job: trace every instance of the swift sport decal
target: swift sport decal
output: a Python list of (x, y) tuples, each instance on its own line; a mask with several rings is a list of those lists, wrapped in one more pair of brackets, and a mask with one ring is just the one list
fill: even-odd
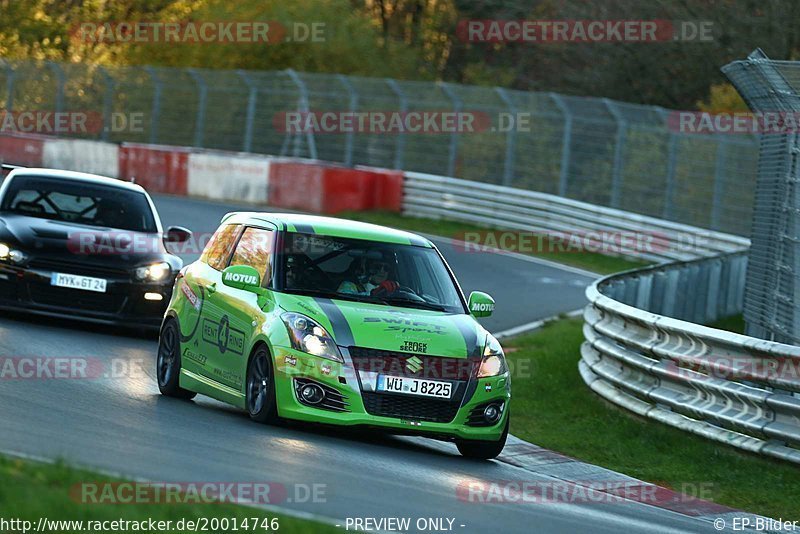
[(421, 320), (416, 320), (404, 318), (382, 317), (364, 317), (363, 323), (384, 323), (386, 326), (385, 330), (388, 332), (399, 332), (403, 333), (414, 332), (442, 335), (446, 334), (446, 330), (444, 326)]

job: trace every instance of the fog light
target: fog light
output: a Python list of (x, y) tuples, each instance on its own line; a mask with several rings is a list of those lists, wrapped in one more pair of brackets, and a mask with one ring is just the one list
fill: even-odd
[(499, 420), (502, 413), (500, 407), (494, 404), (491, 404), (485, 408), (484, 413), (484, 417), (487, 422), (491, 423), (495, 423)]
[(163, 301), (163, 297), (160, 293), (148, 292), (144, 294), (144, 295), (145, 300), (152, 301)]
[(302, 387), (300, 392), (302, 399), (306, 402), (310, 404), (319, 404), (325, 398), (325, 394), (323, 390), (318, 386), (314, 384), (307, 384)]

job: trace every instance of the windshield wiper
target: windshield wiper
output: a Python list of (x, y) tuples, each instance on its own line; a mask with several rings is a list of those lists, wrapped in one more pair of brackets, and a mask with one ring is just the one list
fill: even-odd
[(341, 293), (327, 290), (309, 289), (283, 289), (285, 293), (302, 295), (315, 296), (326, 298), (368, 303), (377, 303), (374, 297), (369, 297), (346, 293)]
[(416, 307), (418, 308), (442, 312), (447, 311), (447, 307), (443, 305), (431, 303), (423, 300), (418, 300), (400, 297), (388, 297), (381, 300), (388, 304), (401, 304), (406, 305), (409, 307)]

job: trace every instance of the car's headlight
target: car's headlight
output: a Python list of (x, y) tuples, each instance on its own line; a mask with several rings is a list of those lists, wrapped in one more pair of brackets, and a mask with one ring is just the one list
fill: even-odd
[(18, 264), (23, 263), (27, 259), (27, 255), (21, 251), (12, 248), (8, 245), (4, 243), (0, 243), (0, 261), (4, 261), (13, 263)]
[(166, 262), (161, 262), (153, 264), (139, 267), (134, 270), (134, 275), (137, 280), (142, 281), (155, 282), (163, 280), (167, 278), (171, 271), (170, 265)]
[(485, 347), (484, 354), (478, 373), (478, 378), (483, 378), (497, 376), (503, 374), (508, 370), (503, 350), (500, 344), (494, 336), (488, 335)]
[(343, 363), (343, 359), (333, 339), (324, 328), (312, 319), (302, 314), (289, 312), (280, 315), (287, 328), (292, 345), (294, 349), (316, 356)]

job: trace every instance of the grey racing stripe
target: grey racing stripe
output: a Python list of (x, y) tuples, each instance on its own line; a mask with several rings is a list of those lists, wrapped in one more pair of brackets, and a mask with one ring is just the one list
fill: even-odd
[(295, 228), (296, 232), (301, 233), (308, 234), (312, 234), (312, 235), (316, 233), (312, 225), (301, 223), (293, 223)]
[(314, 299), (329, 319), (334, 330), (331, 334), (333, 335), (337, 345), (348, 347), (355, 345), (353, 333), (347, 320), (340, 308), (329, 298), (314, 297)]
[(462, 315), (452, 316), (453, 321), (464, 339), (468, 358), (472, 358), (476, 359), (481, 357), (481, 353), (482, 345), (477, 335), (473, 320), (470, 316)]

